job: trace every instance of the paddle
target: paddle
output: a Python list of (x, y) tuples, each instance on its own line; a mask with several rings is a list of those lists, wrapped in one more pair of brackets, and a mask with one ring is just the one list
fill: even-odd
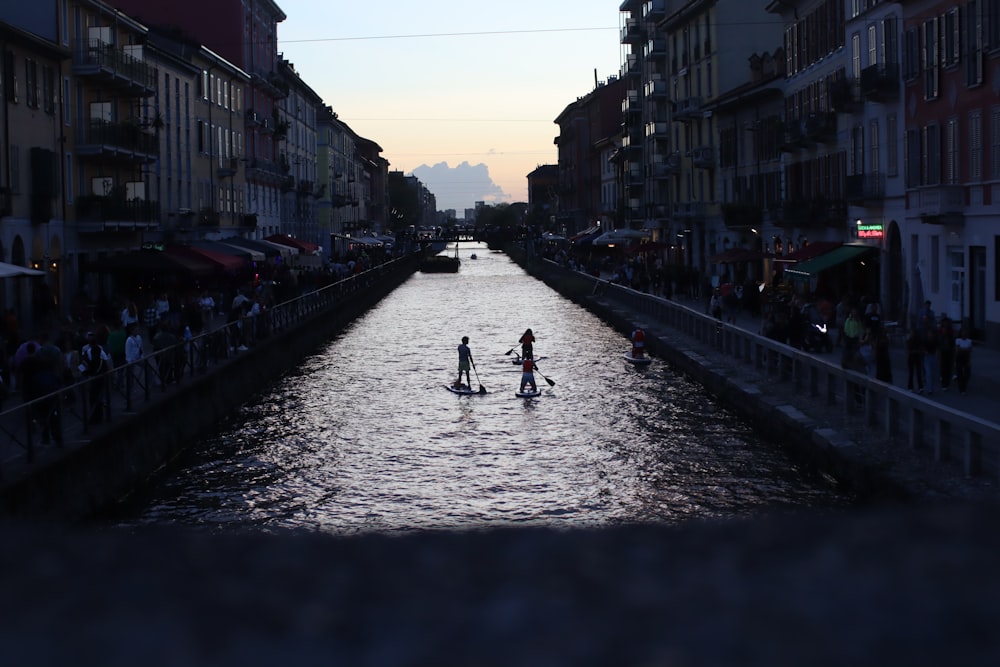
[(515, 346), (503, 354), (505, 354), (505, 356), (509, 356), (512, 352), (513, 353), (517, 346)]
[(488, 393), (487, 392), (483, 385), (482, 385), (478, 375), (478, 372), (470, 354), (470, 362), (473, 369), (477, 377), (477, 382), (479, 382), (479, 393), (482, 394)]
[(544, 379), (549, 385), (550, 386), (555, 386), (556, 383), (552, 380), (546, 377), (538, 370), (537, 365), (534, 365), (534, 372), (536, 373)]

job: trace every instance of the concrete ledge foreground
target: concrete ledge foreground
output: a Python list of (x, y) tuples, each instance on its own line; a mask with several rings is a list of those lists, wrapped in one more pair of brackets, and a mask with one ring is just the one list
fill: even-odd
[(758, 666), (1000, 665), (1000, 642), (994, 628), (1000, 613), (1000, 539), (991, 510), (965, 506), (917, 510), (887, 509), (856, 514), (767, 516), (723, 523), (691, 523), (681, 527), (625, 526), (592, 531), (525, 529), (340, 538), (313, 533), (211, 534), (159, 529), (140, 533), (53, 531), (7, 524), (2, 552), (4, 663), (14, 665), (195, 666), (349, 665), (353, 667), (422, 665), (483, 667), (599, 665)]

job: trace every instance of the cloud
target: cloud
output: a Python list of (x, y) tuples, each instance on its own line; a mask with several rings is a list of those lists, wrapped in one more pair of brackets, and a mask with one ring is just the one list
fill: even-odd
[(466, 208), (473, 208), (476, 201), (484, 201), (490, 203), (499, 203), (511, 199), (500, 186), (493, 182), (487, 165), (483, 163), (472, 165), (465, 161), (451, 168), (446, 161), (430, 166), (425, 164), (414, 168), (412, 172), (436, 198), (438, 210), (455, 209), (460, 216)]

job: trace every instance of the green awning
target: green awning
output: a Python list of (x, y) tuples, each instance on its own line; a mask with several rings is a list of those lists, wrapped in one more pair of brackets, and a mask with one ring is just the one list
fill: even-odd
[(789, 279), (807, 281), (821, 272), (857, 258), (864, 254), (877, 250), (875, 247), (866, 245), (845, 245), (825, 253), (814, 258), (783, 269)]

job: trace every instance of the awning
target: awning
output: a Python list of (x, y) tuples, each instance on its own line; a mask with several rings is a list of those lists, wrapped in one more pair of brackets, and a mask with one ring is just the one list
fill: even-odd
[(866, 245), (843, 245), (838, 248), (823, 254), (811, 260), (798, 263), (785, 269), (785, 273), (791, 280), (808, 280), (823, 271), (853, 260), (867, 253), (877, 250), (875, 247)]
[(314, 254), (319, 252), (320, 247), (316, 244), (289, 236), (278, 234), (266, 237), (266, 240), (273, 242), (291, 246), (299, 249), (301, 253)]
[(651, 233), (647, 231), (643, 231), (628, 229), (618, 229), (609, 231), (596, 237), (591, 241), (595, 245), (606, 245), (627, 244), (651, 237)]
[(575, 242), (579, 241), (585, 237), (592, 236), (596, 238), (600, 233), (600, 225), (594, 226), (580, 232), (569, 237), (569, 240)]
[(237, 250), (249, 253), (252, 261), (261, 262), (265, 261), (266, 257), (265, 253), (257, 249), (241, 246), (243, 245), (230, 243), (224, 241), (220, 244), (229, 246)]
[(195, 276), (209, 276), (215, 271), (215, 266), (210, 262), (202, 258), (177, 256), (164, 251), (144, 249), (117, 254), (102, 258), (93, 262), (92, 266), (97, 272), (112, 273), (125, 273), (139, 275), (170, 274), (186, 273)]
[(222, 242), (234, 246), (247, 249), (261, 253), (266, 258), (277, 258), (281, 253), (277, 245), (267, 242), (250, 239), (246, 239), (242, 237), (235, 236), (222, 239)]
[(175, 246), (170, 246), (163, 252), (170, 255), (182, 257), (189, 257), (194, 256), (210, 262), (215, 266), (225, 271), (235, 273), (243, 269), (247, 265), (247, 260), (239, 256), (232, 254), (227, 254), (203, 247), (188, 245), (182, 246), (179, 245)]
[(18, 265), (0, 262), (0, 278), (24, 276), (41, 276), (45, 275), (45, 271), (24, 267)]

